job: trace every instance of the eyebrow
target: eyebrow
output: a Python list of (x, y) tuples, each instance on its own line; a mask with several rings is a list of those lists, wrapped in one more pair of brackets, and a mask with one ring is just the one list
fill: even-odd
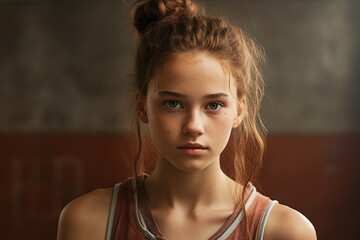
[[(167, 91), (162, 91), (157, 94), (159, 95), (165, 95), (181, 98), (186, 98), (186, 95), (184, 94), (179, 93), (175, 92)], [(216, 93), (212, 94), (209, 94), (204, 96), (203, 98), (206, 99), (212, 99), (224, 97), (228, 97), (228, 94), (222, 93)]]

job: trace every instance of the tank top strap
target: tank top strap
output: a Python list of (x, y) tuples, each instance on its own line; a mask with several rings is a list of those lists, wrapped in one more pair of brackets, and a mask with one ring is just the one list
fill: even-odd
[(111, 200), (109, 212), (108, 218), (106, 231), (105, 240), (111, 240), (112, 231), (113, 227), (115, 213), (118, 196), (119, 190), (121, 183), (117, 183), (113, 188), (112, 198)]
[[(162, 235), (157, 226), (153, 224), (152, 217), (147, 201), (147, 197), (143, 185), (142, 186), (145, 176), (136, 177), (130, 178), (121, 183), (115, 184), (110, 204), (106, 231), (105, 240), (123, 239), (150, 240), (162, 240), (166, 239)], [(265, 228), (271, 210), (278, 201), (273, 201), (269, 198), (257, 192), (255, 187), (251, 185), (247, 190), (245, 200), (245, 211), (238, 207), (222, 228), (208, 240), (229, 240), (244, 239), (247, 231), (249, 234), (249, 239), (256, 240), (263, 240)], [(244, 217), (246, 220), (244, 223)]]
[(276, 203), (279, 201), (273, 200), (267, 206), (262, 216), (260, 224), (258, 229), (257, 236), (258, 234), (257, 240), (263, 240), (264, 233), (266, 224), (271, 210)]

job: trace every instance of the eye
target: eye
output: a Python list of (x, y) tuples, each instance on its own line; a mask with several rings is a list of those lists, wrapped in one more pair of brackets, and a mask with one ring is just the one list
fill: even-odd
[(211, 103), (207, 105), (207, 109), (214, 111), (218, 110), (222, 105), (223, 104), (216, 102), (212, 102), (214, 103)]
[(171, 100), (172, 101), (167, 101), (166, 104), (166, 106), (172, 109), (175, 109), (180, 107), (180, 106), (179, 102)]

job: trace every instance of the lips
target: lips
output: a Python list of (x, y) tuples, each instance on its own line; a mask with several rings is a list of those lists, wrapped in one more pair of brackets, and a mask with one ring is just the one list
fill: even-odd
[(191, 156), (201, 156), (206, 153), (208, 148), (200, 144), (196, 143), (190, 143), (183, 145), (179, 147), (178, 148), (180, 152), (186, 155)]
[(208, 148), (200, 144), (196, 143), (190, 143), (183, 145), (177, 148), (180, 149), (208, 149)]
[(198, 143), (190, 143), (183, 145), (179, 147), (178, 148), (181, 153), (187, 155), (185, 156), (198, 157), (202, 156), (207, 153), (208, 148)]

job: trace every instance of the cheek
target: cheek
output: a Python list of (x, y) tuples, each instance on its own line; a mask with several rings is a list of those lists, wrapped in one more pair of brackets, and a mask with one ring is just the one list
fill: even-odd
[(216, 135), (219, 140), (224, 141), (228, 139), (230, 135), (234, 121), (232, 116), (233, 115), (228, 112), (224, 112), (212, 125), (208, 131), (212, 131), (212, 135)]
[(149, 121), (150, 132), (152, 136), (153, 139), (165, 138), (169, 138), (169, 136), (173, 135), (174, 131), (175, 133), (177, 129), (177, 121), (174, 119), (163, 117), (158, 115)]
[(232, 111), (227, 111), (223, 113), (222, 114), (219, 119), (219, 125), (223, 126), (221, 127), (224, 128), (232, 128), (232, 125), (234, 121), (234, 115)]

